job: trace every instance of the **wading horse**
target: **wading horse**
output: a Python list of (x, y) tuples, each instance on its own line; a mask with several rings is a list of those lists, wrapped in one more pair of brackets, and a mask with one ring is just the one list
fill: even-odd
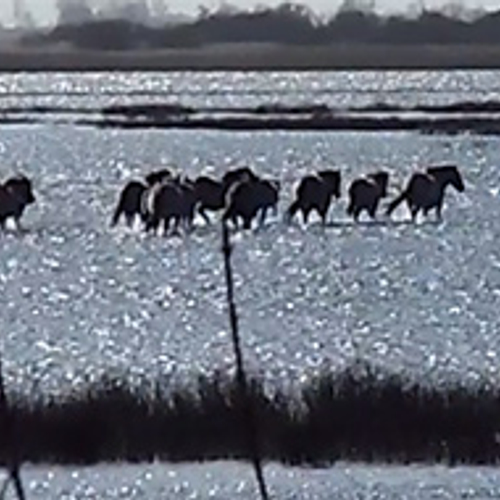
[(349, 199), (349, 204), (347, 210), (347, 214), (353, 216), (356, 222), (361, 214), (365, 209), (373, 220), (376, 216), (376, 212), (381, 198), (387, 196), (387, 187), (389, 178), (389, 174), (383, 171), (379, 171), (368, 175), (368, 176), (354, 180), (351, 184), (348, 191)]
[(206, 211), (218, 211), (224, 209), (224, 187), (222, 182), (207, 176), (198, 176), (194, 182), (194, 190), (198, 202), (197, 209), (198, 213), (202, 216), (206, 224), (210, 224), (210, 219)]
[(445, 191), (447, 186), (451, 184), (458, 192), (463, 192), (465, 188), (462, 177), (456, 166), (452, 165), (445, 165), (426, 168), (426, 172), (420, 172), (414, 173), (410, 179), (406, 188), (399, 196), (390, 203), (386, 211), (388, 216), (396, 209), (398, 205), (405, 200), (411, 213), (412, 219), (414, 222), (421, 209), (426, 216), (431, 209), (436, 209), (436, 215), (438, 220), (442, 220), (442, 209)]
[(207, 176), (199, 176), (194, 182), (194, 186), (196, 197), (198, 202), (197, 207), (197, 211), (203, 218), (207, 224), (210, 223), (210, 219), (206, 211), (217, 211), (222, 210), (225, 206), (226, 200), (226, 196), (231, 187), (236, 183), (248, 180), (257, 180), (258, 176), (248, 167), (239, 168), (228, 170), (224, 175), (220, 181), (211, 178)]
[(129, 227), (132, 226), (137, 215), (140, 215), (143, 222), (145, 222), (141, 208), (142, 198), (144, 194), (148, 189), (147, 185), (139, 181), (129, 181), (121, 192), (120, 196), (111, 221), (111, 226), (115, 226), (119, 221), (120, 217), (124, 215), (126, 223)]
[(144, 192), (141, 202), (141, 210), (144, 215), (145, 229), (147, 232), (152, 231), (156, 232), (162, 225), (164, 235), (168, 235), (172, 232), (177, 232), (181, 224), (188, 232), (192, 227), (195, 208), (197, 202), (194, 187), (194, 183), (188, 179), (174, 178), (174, 179), (158, 183), (153, 186)]
[(115, 226), (123, 215), (128, 226), (132, 226), (137, 216), (140, 216), (142, 223), (146, 222), (146, 218), (143, 209), (143, 199), (146, 195), (147, 191), (156, 185), (174, 179), (174, 174), (170, 169), (166, 168), (156, 170), (152, 171), (144, 176), (144, 182), (133, 180), (127, 183), (120, 193), (119, 199), (112, 217), (111, 226)]
[(231, 220), (234, 226), (238, 228), (238, 220), (243, 219), (243, 229), (250, 229), (254, 218), (259, 217), (258, 224), (263, 226), (268, 210), (271, 209), (276, 215), (279, 196), (280, 185), (279, 181), (272, 179), (263, 179), (255, 177), (251, 177), (239, 182), (234, 183), (227, 192), (225, 201), (226, 205), (225, 211), (223, 217), (224, 221)]
[(26, 207), (36, 201), (33, 191), (31, 182), (25, 175), (19, 175), (9, 178), (6, 182), (0, 185), (0, 228), (4, 229), (7, 218), (13, 218), (17, 229), (20, 230), (20, 220)]
[(289, 223), (297, 211), (301, 211), (303, 216), (304, 222), (307, 223), (310, 214), (313, 209), (320, 215), (323, 225), (326, 224), (326, 219), (332, 196), (340, 198), (341, 176), (340, 171), (336, 170), (324, 170), (315, 174), (304, 177), (298, 186), (296, 192), (296, 199), (287, 210), (286, 219)]

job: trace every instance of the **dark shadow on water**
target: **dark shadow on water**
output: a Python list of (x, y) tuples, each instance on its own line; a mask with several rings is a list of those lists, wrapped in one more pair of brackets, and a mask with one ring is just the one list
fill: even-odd
[(352, 221), (333, 221), (329, 222), (324, 226), (327, 228), (344, 228), (367, 227), (404, 227), (413, 226), (417, 228), (423, 226), (438, 226), (442, 224), (442, 221), (438, 221), (434, 219), (428, 219), (421, 221), (414, 222), (410, 219), (404, 219), (396, 220), (384, 219), (386, 220), (360, 221), (356, 222)]
[[(188, 233), (181, 230), (165, 235), (161, 232), (155, 233), (145, 233), (138, 228), (131, 228), (123, 227), (109, 229), (104, 226), (100, 228), (90, 227), (82, 220), (73, 224), (53, 225), (38, 225), (22, 227), (18, 229), (10, 227), (0, 232), (0, 239), (6, 237), (15, 237), (22, 239), (32, 236), (40, 239), (58, 236), (68, 239), (78, 238), (85, 234), (119, 234), (123, 236), (148, 240), (152, 238), (162, 238), (168, 240), (172, 239), (177, 240), (193, 237), (202, 238), (218, 233), (219, 227), (217, 223), (195, 225)], [(378, 220), (365, 220), (357, 222), (350, 220), (332, 220), (323, 225), (318, 221), (307, 224), (295, 221), (288, 223), (278, 219), (267, 222), (262, 225), (254, 225), (251, 229), (231, 228), (231, 234), (266, 234), (294, 229), (300, 231), (321, 234), (331, 229), (347, 229), (380, 227), (384, 228), (413, 227), (417, 228), (430, 226), (435, 227), (440, 226), (444, 223), (431, 218), (414, 222), (410, 219), (392, 220), (388, 219)]]

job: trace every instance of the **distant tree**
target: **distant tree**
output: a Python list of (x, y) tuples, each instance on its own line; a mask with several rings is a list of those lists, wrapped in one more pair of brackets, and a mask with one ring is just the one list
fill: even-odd
[(169, 8), (165, 1), (166, 0), (151, 0), (149, 6), (149, 10), (150, 24), (154, 26), (160, 26), (168, 23), (169, 17)]
[(94, 19), (94, 12), (86, 0), (57, 0), (56, 7), (58, 11), (57, 25), (61, 25), (80, 24), (92, 22)]
[(350, 13), (355, 12), (369, 14), (375, 14), (375, 10), (376, 4), (375, 0), (343, 0), (343, 1), (338, 10), (338, 14), (349, 12)]
[(368, 0), (344, 0), (336, 15), (328, 22), (326, 26), (327, 38), (332, 41), (347, 41), (372, 42), (378, 40), (381, 21), (374, 10), (375, 2)]
[(470, 39), (478, 41), (482, 43), (500, 43), (500, 10), (498, 11), (489, 13), (476, 20), (475, 22), (471, 23), (470, 30)]
[(30, 10), (26, 5), (25, 0), (18, 0), (14, 2), (14, 22), (16, 27), (28, 30), (35, 28), (35, 23), (32, 14)]
[[(329, 19), (321, 19), (308, 7), (299, 3), (287, 1), (273, 8), (260, 5), (248, 10), (242, 10), (224, 0), (216, 10), (200, 5), (197, 20), (174, 26), (167, 22), (167, 0), (58, 0), (59, 24), (51, 33), (38, 37), (37, 41), (64, 41), (79, 47), (124, 50), (147, 46), (162, 47), (190, 47), (213, 43), (256, 42), (287, 44), (375, 43), (408, 44), (500, 43), (500, 11), (484, 14), (477, 18), (471, 16), (459, 0), (451, 0), (440, 10), (425, 9), (424, 0), (416, 0), (413, 16), (405, 15), (381, 16), (375, 12), (375, 0), (344, 0), (335, 16)], [(162, 12), (165, 17), (162, 25), (155, 25), (152, 20)], [(100, 9), (90, 6), (92, 1), (99, 2)], [(23, 6), (23, 0), (19, 0), (18, 9)]]
[(209, 18), (212, 14), (212, 13), (208, 7), (202, 4), (201, 4), (197, 6), (197, 10), (198, 14), (196, 19), (201, 20)]

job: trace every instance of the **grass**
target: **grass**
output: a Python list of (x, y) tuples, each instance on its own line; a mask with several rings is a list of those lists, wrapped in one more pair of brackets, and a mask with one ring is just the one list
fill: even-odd
[[(474, 387), (457, 386), (429, 387), (401, 376), (380, 370), (363, 363), (357, 363), (340, 373), (324, 371), (290, 392), (265, 390), (263, 381), (255, 377), (249, 381), (249, 392), (259, 426), (260, 448), (263, 460), (297, 465), (320, 466), (331, 464), (337, 460), (392, 463), (495, 464), (500, 458), (500, 389), (486, 384)], [(104, 377), (98, 382), (66, 394), (48, 397), (41, 394), (35, 399), (10, 393), (12, 415), (17, 427), (15, 431), (16, 449), (22, 462), (65, 464), (90, 464), (112, 461), (143, 462), (153, 461), (199, 461), (221, 459), (250, 460), (244, 415), (236, 379), (219, 371), (182, 386), (163, 387), (159, 382), (145, 380), (133, 385), (122, 378)], [(4, 439), (0, 439), (0, 461), (8, 464), (10, 448)]]

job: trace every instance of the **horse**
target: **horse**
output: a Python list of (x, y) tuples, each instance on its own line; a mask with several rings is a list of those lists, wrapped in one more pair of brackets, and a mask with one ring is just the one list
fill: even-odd
[(442, 209), (445, 191), (447, 186), (451, 184), (458, 192), (463, 192), (465, 188), (463, 179), (456, 165), (442, 165), (427, 168), (425, 172), (417, 172), (412, 175), (405, 190), (387, 206), (386, 214), (390, 216), (399, 204), (406, 201), (411, 213), (412, 221), (415, 221), (419, 211), (422, 210), (425, 217), (431, 209), (435, 209), (438, 222), (442, 220)]
[(169, 168), (163, 168), (150, 172), (144, 176), (144, 181), (140, 181), (134, 180), (127, 183), (120, 193), (119, 199), (112, 218), (111, 227), (115, 226), (119, 221), (123, 213), (127, 224), (130, 228), (139, 214), (142, 222), (146, 222), (146, 212), (143, 200), (146, 196), (147, 191), (157, 185), (174, 179), (174, 174)]
[(340, 198), (341, 176), (340, 170), (323, 170), (314, 174), (308, 175), (302, 179), (297, 188), (295, 201), (291, 204), (287, 211), (286, 218), (290, 223), (296, 212), (300, 210), (303, 215), (304, 222), (307, 223), (310, 214), (312, 210), (316, 210), (322, 219), (322, 224), (325, 225), (327, 213), (330, 205), (332, 196)]
[(203, 218), (208, 225), (211, 222), (206, 212), (207, 210), (214, 211), (222, 210), (224, 207), (224, 187), (223, 183), (206, 176), (200, 176), (194, 180), (194, 191), (198, 202), (197, 211)]
[(348, 193), (350, 201), (347, 210), (347, 214), (353, 216), (355, 221), (357, 222), (362, 211), (366, 210), (372, 219), (376, 218), (376, 213), (380, 199), (387, 195), (387, 187), (389, 178), (389, 174), (384, 171), (379, 171), (368, 175), (366, 177), (357, 179), (352, 182), (349, 188)]
[(162, 224), (164, 235), (168, 235), (172, 227), (174, 233), (178, 231), (180, 225), (182, 224), (186, 230), (191, 230), (196, 203), (197, 202), (193, 183), (188, 179), (173, 179), (156, 184), (144, 192), (142, 199), (141, 204), (145, 219), (145, 230), (148, 232), (152, 230), (157, 231)]
[(121, 192), (119, 198), (117, 205), (112, 218), (111, 225), (113, 227), (118, 223), (122, 213), (125, 217), (126, 222), (129, 227), (132, 226), (137, 215), (140, 215), (142, 220), (144, 221), (144, 214), (142, 208), (142, 200), (144, 193), (148, 190), (148, 186), (142, 182), (133, 180), (127, 183)]
[(17, 229), (20, 229), (20, 220), (27, 206), (34, 203), (36, 199), (34, 195), (31, 181), (24, 175), (20, 174), (10, 178), (4, 183), (0, 185), (0, 228), (4, 230), (6, 221), (9, 217), (13, 217)]
[(268, 209), (272, 209), (276, 214), (279, 195), (280, 184), (277, 180), (254, 178), (248, 178), (232, 185), (227, 194), (226, 199), (226, 206), (223, 218), (224, 221), (231, 220), (236, 227), (238, 226), (238, 218), (243, 219), (243, 229), (250, 229), (253, 220), (258, 214), (259, 218), (259, 225), (264, 224)]
[(242, 167), (227, 171), (223, 176), (221, 182), (206, 176), (200, 176), (194, 182), (194, 186), (198, 202), (198, 206), (197, 211), (203, 218), (207, 224), (211, 223), (206, 210), (217, 211), (224, 209), (225, 203), (226, 195), (232, 186), (239, 182), (252, 179), (257, 181), (258, 177), (249, 167)]

